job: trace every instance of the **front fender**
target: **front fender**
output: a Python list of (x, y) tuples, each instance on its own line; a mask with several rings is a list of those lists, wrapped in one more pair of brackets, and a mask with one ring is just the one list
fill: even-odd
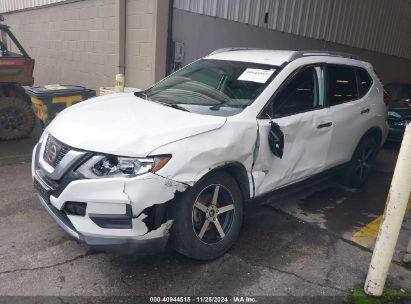
[(166, 166), (156, 173), (160, 175), (178, 182), (193, 185), (200, 179), (212, 170), (233, 163), (240, 163), (246, 170), (249, 175), (252, 170), (253, 156), (257, 135), (257, 122), (236, 121), (228, 123), (221, 128), (169, 144), (157, 149), (151, 153), (152, 155), (171, 154), (172, 158)]

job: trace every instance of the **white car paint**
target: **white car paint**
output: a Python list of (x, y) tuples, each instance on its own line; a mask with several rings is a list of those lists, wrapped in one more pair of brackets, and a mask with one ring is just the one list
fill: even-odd
[[(279, 187), (285, 186), (320, 172), (323, 171), (326, 165), (327, 155), (332, 132), (330, 128), (321, 129), (317, 129), (317, 126), (329, 117), (330, 110), (327, 108), (277, 119), (276, 121), (284, 133), (285, 143), (284, 155), (281, 160), (273, 154), (270, 149), (267, 141), (262, 140), (260, 150), (259, 157), (254, 168), (254, 173), (261, 172), (260, 183), (256, 183), (256, 195), (265, 193)], [(270, 129), (270, 121), (266, 119), (259, 120), (260, 134), (261, 138), (268, 138), (268, 133)]]
[[(60, 212), (67, 201), (87, 202), (86, 216), (68, 215), (69, 220), (79, 235), (107, 239), (140, 240), (167, 236), (173, 220), (163, 223), (158, 229), (150, 231), (143, 220), (148, 216), (142, 212), (148, 207), (167, 203), (179, 192), (183, 192), (215, 168), (234, 163), (245, 168), (250, 198), (254, 197), (307, 178), (349, 160), (360, 139), (368, 129), (375, 127), (380, 128), (384, 142), (387, 133), (386, 114), (382, 100), (382, 88), (370, 65), (360, 61), (321, 54), (298, 58), (286, 64), (274, 79), (252, 104), (236, 115), (225, 117), (196, 114), (175, 109), (128, 94), (115, 94), (91, 99), (63, 111), (45, 131), (38, 145), (44, 148), (48, 134), (74, 149), (130, 157), (144, 157), (160, 155), (172, 155), (170, 161), (156, 174), (148, 173), (132, 178), (120, 177), (76, 180), (71, 182), (58, 197), (50, 196), (50, 204)], [(331, 108), (324, 108), (273, 120), (279, 125), (285, 136), (284, 158), (280, 159), (272, 154), (268, 144), (268, 135), (271, 119), (263, 117), (257, 118), (262, 108), (285, 80), (299, 67), (318, 63), (347, 64), (366, 68), (372, 76), (375, 84), (369, 93), (361, 100)], [(252, 62), (282, 66), (296, 54), (292, 51), (240, 50), (215, 53), (205, 59)], [(89, 214), (124, 214), (127, 205), (131, 205), (133, 216), (132, 229), (119, 229), (101, 228), (90, 219)], [(354, 121), (350, 119), (365, 106), (370, 108), (369, 119)], [(33, 152), (33, 179), (40, 180), (36, 170), (39, 166), (40, 153)], [(318, 129), (317, 125), (333, 121), (333, 128)]]
[[(387, 111), (384, 103), (379, 102), (383, 93), (383, 87), (379, 81), (374, 80), (374, 84), (371, 89), (363, 98), (331, 107), (330, 117), (331, 116), (335, 127), (333, 129), (329, 152), (327, 156), (327, 165), (330, 167), (349, 161), (353, 146), (357, 144), (363, 135), (362, 130), (368, 130), (377, 125), (384, 133), (384, 139), (387, 135)], [(378, 79), (371, 66), (368, 63), (367, 66), (374, 79)], [(361, 111), (366, 111), (369, 109), (369, 113), (361, 115)], [(352, 119), (356, 117), (359, 119)]]
[[(146, 156), (155, 149), (171, 142), (219, 128), (227, 121), (225, 117), (208, 116), (180, 111), (137, 97), (132, 93), (114, 94), (96, 98), (75, 105), (63, 111), (56, 120), (52, 122), (48, 128), (48, 132), (65, 144), (79, 149), (123, 156), (137, 157)], [(115, 140), (115, 144), (108, 143), (107, 139)]]

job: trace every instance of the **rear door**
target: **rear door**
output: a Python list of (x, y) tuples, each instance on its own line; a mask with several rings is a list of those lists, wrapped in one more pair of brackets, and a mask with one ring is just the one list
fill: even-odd
[(372, 106), (367, 98), (367, 93), (372, 84), (372, 79), (364, 69), (346, 65), (333, 65), (329, 64), (327, 67), (326, 79), (327, 77), (327, 102), (330, 107), (333, 123), (333, 132), (327, 162), (330, 167), (338, 165), (349, 161), (359, 141), (369, 127)]
[[(294, 73), (279, 89), (267, 105), (258, 118), (259, 136), (259, 145), (253, 170), (254, 181), (257, 195), (264, 193), (308, 177), (322, 171), (326, 163), (328, 149), (331, 137), (332, 123), (329, 114), (329, 109), (325, 107), (324, 82), (324, 72), (321, 65), (306, 67)], [(284, 145), (282, 159), (275, 155), (270, 148), (269, 135), (272, 121), (278, 125), (284, 136)]]

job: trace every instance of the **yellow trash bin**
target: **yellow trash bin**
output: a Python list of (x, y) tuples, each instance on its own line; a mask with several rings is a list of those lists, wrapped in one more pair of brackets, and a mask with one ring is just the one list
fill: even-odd
[(31, 97), (31, 101), (36, 115), (44, 129), (58, 114), (60, 112), (66, 108), (74, 104), (88, 99), (97, 95), (95, 91), (81, 86), (61, 85), (47, 85), (45, 86), (39, 86), (26, 89), (26, 93)]

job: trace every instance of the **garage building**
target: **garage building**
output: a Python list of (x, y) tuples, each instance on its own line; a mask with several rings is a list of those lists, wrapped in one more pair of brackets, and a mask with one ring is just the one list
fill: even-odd
[(4, 0), (0, 4), (0, 12), (5, 15), (5, 23), (11, 26), (12, 30), (32, 57), (36, 59), (35, 76), (36, 84), (58, 83), (83, 85), (96, 89), (102, 86), (113, 85), (114, 75), (118, 72), (125, 72), (127, 86), (145, 88), (168, 73), (218, 48), (235, 47), (305, 50), (329, 50), (353, 53), (372, 63), (384, 82), (398, 81), (411, 82), (411, 2), (406, 0), (186, 0)]

